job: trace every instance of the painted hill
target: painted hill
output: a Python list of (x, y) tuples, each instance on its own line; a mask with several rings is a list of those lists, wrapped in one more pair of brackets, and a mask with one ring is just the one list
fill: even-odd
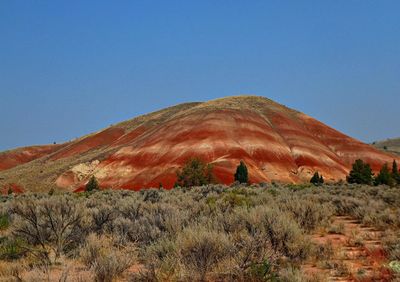
[(21, 158), (15, 157), (29, 152), (29, 148), (6, 152), (1, 155), (0, 164), (0, 185), (17, 185), (25, 190), (36, 191), (48, 189), (55, 184), (59, 187), (69, 190), (82, 188), (92, 174), (99, 179), (101, 187), (133, 189), (157, 187), (161, 184), (166, 188), (171, 188), (175, 181), (176, 170), (190, 157), (197, 156), (214, 165), (214, 171), (219, 181), (228, 184), (233, 183), (233, 174), (238, 163), (242, 158), (248, 165), (251, 182), (264, 182), (275, 181), (297, 183), (309, 180), (314, 171), (319, 171), (327, 180), (334, 181), (344, 179), (355, 159), (360, 158), (370, 163), (376, 172), (384, 162), (392, 162), (395, 157), (345, 135), (302, 113), (288, 108), (263, 97), (249, 96), (240, 96), (219, 99), (202, 103), (186, 103), (135, 118), (110, 127), (104, 130), (58, 146), (42, 147), (40, 152), (30, 158)]

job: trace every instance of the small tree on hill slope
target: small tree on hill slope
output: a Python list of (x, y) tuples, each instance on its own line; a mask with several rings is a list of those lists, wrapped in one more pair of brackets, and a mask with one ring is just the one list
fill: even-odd
[(371, 185), (373, 181), (373, 175), (372, 170), (369, 164), (368, 163), (364, 163), (361, 159), (357, 159), (352, 165), (352, 169), (347, 177), (348, 184), (349, 183), (364, 184)]
[(400, 172), (398, 168), (398, 166), (396, 160), (394, 160), (392, 166), (392, 177), (397, 184), (400, 184)]
[(240, 163), (238, 166), (234, 175), (234, 179), (240, 183), (248, 183), (248, 170), (246, 164), (243, 162), (245, 161), (240, 161)]
[(323, 176), (321, 174), (320, 176), (318, 172), (319, 171), (315, 172), (313, 176), (310, 180), (310, 184), (311, 183), (315, 185), (322, 185), (324, 182)]
[(200, 186), (213, 183), (215, 182), (215, 178), (213, 174), (213, 169), (212, 165), (204, 162), (198, 158), (192, 158), (185, 162), (185, 166), (181, 170), (177, 172), (177, 180), (174, 186), (189, 187), (196, 186)]
[(92, 176), (88, 182), (85, 187), (85, 191), (89, 192), (91, 191), (95, 191), (100, 189), (98, 182), (95, 176)]
[(386, 185), (393, 186), (395, 183), (389, 170), (387, 163), (385, 163), (382, 167), (379, 173), (375, 179), (375, 185)]

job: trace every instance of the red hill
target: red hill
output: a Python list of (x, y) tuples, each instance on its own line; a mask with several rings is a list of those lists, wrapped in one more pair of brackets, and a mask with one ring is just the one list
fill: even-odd
[[(64, 144), (32, 159), (26, 158), (27, 162), (0, 172), (0, 180), (3, 184), (16, 183), (28, 190), (42, 190), (56, 183), (60, 187), (70, 190), (78, 189), (83, 186), (90, 176), (94, 174), (98, 179), (102, 187), (136, 189), (151, 187), (157, 187), (161, 184), (166, 188), (171, 188), (175, 181), (176, 172), (189, 157), (197, 156), (214, 165), (214, 172), (221, 183), (230, 184), (233, 180), (233, 174), (238, 163), (242, 159), (247, 163), (251, 182), (266, 182), (275, 181), (297, 183), (309, 180), (314, 171), (319, 171), (329, 182), (344, 179), (355, 159), (360, 158), (370, 163), (375, 172), (386, 162), (391, 162), (398, 157), (385, 153), (341, 133), (306, 115), (265, 98), (252, 96), (240, 96), (220, 99), (202, 103), (183, 104), (129, 120), (75, 141)], [(0, 158), (0, 168), (14, 162), (15, 154), (9, 153)], [(30, 188), (31, 183), (36, 183), (37, 188)]]

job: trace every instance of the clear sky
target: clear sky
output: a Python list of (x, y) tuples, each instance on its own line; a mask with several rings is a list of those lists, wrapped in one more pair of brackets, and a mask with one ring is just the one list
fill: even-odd
[(347, 134), (366, 142), (400, 135), (399, 111), (400, 107), (400, 1), (371, 0), (283, 1), (171, 1), (66, 1), (0, 0), (0, 150), (26, 145), (60, 142), (81, 136), (135, 116), (182, 102), (199, 101), (240, 94), (251, 94), (264, 96), (306, 113)]

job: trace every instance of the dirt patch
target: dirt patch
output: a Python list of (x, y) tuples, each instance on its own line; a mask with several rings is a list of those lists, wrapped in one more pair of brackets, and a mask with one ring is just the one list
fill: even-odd
[(312, 241), (320, 251), (320, 258), (316, 260), (307, 262), (302, 267), (306, 274), (313, 275), (323, 273), (327, 281), (391, 281), (391, 274), (388, 268), (386, 267), (388, 262), (383, 249), (381, 240), (383, 232), (370, 227), (364, 226), (357, 221), (349, 217), (338, 216), (333, 219), (332, 224), (330, 229), (320, 230), (311, 236)]

